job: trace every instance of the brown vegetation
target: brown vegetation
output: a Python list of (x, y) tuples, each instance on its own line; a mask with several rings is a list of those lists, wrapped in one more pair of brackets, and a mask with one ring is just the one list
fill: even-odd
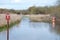
[[(15, 14), (10, 14), (11, 19), (10, 17), (10, 23), (14, 23), (16, 21), (21, 20), (21, 17), (23, 16)], [(6, 25), (7, 23), (6, 19), (5, 18), (6, 14), (0, 14), (0, 26)]]

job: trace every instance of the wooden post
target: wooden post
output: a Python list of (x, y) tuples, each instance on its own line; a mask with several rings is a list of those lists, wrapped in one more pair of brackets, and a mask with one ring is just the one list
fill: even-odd
[(7, 26), (7, 40), (9, 40), (9, 23), (10, 17), (9, 13), (6, 14)]
[(7, 40), (9, 40), (9, 21), (7, 21)]

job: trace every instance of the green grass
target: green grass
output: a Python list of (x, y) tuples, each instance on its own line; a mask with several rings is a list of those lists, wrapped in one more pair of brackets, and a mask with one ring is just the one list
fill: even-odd
[[(17, 22), (11, 23), (10, 22), (9, 28), (10, 28), (15, 25), (21, 22), (20, 21), (20, 20), (15, 21)], [(0, 32), (6, 30), (7, 29), (7, 25), (8, 24), (4, 25), (1, 27), (0, 28)]]
[(31, 20), (31, 22), (42, 22), (51, 23), (53, 21), (49, 20), (40, 20), (42, 21), (35, 20)]

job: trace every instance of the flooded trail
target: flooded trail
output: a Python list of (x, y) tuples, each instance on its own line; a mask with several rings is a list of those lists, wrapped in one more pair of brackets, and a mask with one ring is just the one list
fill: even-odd
[[(55, 30), (53, 29), (50, 23), (38, 22), (30, 22), (30, 19), (27, 17), (23, 17), (21, 21), (18, 25), (14, 25), (11, 29), (10, 27), (10, 31), (9, 35), (10, 33), (10, 38), (8, 39), (13, 40), (59, 40), (60, 38), (60, 36), (56, 34)], [(1, 33), (0, 31), (0, 40), (6, 40), (6, 31), (2, 31)]]

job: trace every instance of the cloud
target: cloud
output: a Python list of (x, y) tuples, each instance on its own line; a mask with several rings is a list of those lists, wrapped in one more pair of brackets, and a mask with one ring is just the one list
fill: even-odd
[(54, 4), (54, 2), (55, 0), (50, 1), (52, 0), (43, 0), (45, 1), (41, 0), (11, 0), (11, 3), (22, 4), (26, 5), (25, 4), (37, 5), (39, 4), (40, 5), (49, 5)]
[(25, 9), (29, 8), (29, 7), (34, 5), (37, 6), (46, 6), (53, 5), (55, 1), (56, 0), (4, 0), (6, 1), (1, 0), (0, 3), (0, 8), (7, 8), (20, 9)]
[(11, 3), (17, 3), (21, 2), (21, 0), (11, 0)]
[[(39, 0), (11, 0), (10, 2), (12, 3), (34, 3), (34, 2), (38, 2)], [(40, 0), (41, 1), (41, 0)]]

